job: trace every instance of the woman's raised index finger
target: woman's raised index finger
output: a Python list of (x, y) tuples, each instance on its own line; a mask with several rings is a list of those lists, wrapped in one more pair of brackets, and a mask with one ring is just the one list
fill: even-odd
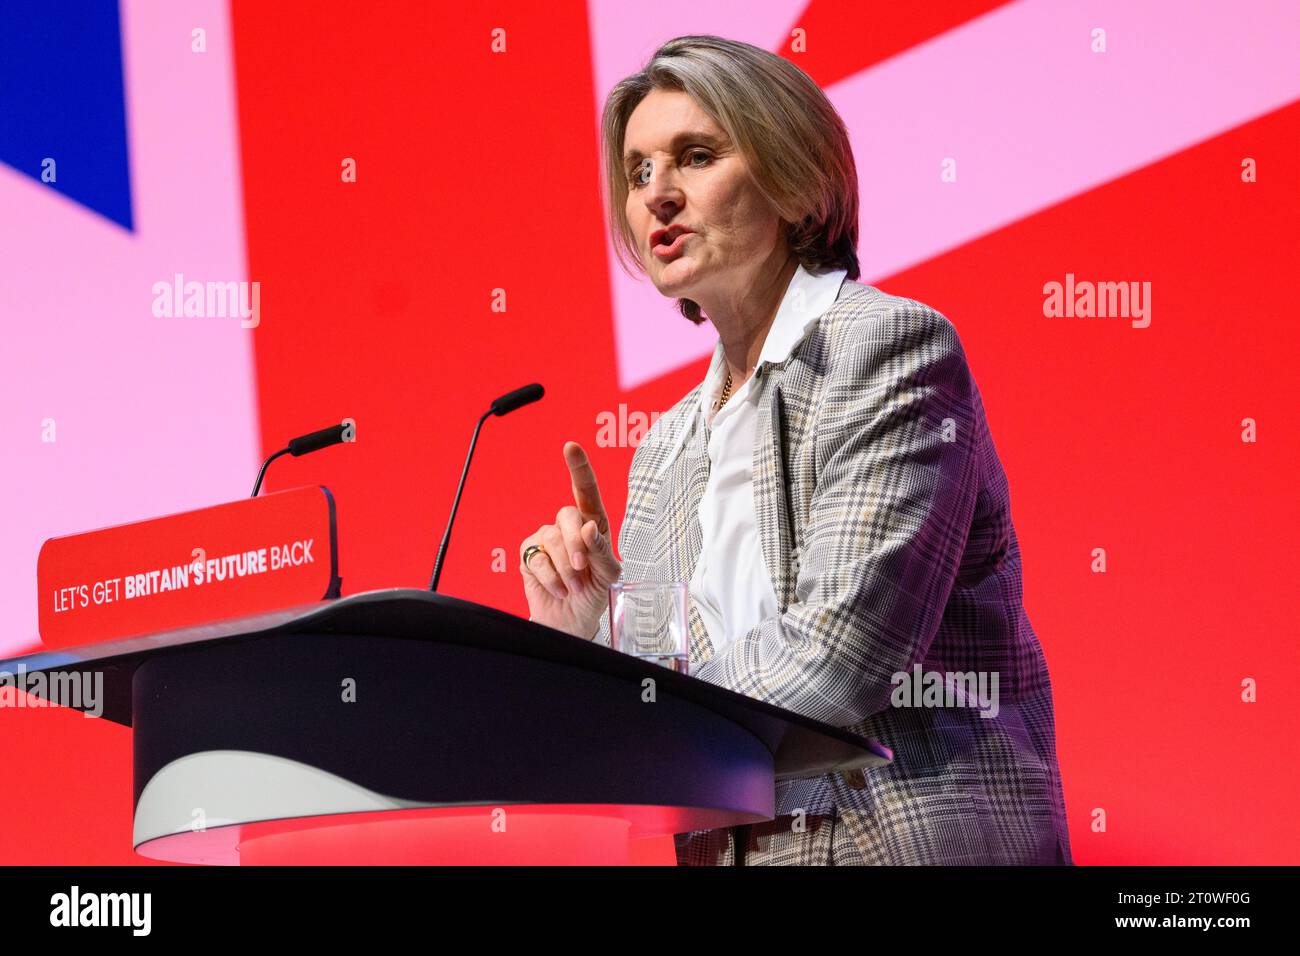
[(600, 531), (604, 534), (609, 530), (608, 521), (603, 505), (594, 471), (583, 448), (577, 442), (568, 442), (564, 447), (565, 460), (570, 472), (575, 504), (585, 520), (595, 520)]

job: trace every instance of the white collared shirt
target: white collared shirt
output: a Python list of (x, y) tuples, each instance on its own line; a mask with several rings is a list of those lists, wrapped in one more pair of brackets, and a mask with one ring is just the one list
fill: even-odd
[[(698, 414), (708, 426), (709, 478), (698, 509), (704, 544), (689, 586), (716, 655), (760, 622), (777, 614), (777, 599), (762, 553), (752, 486), (752, 468), (757, 421), (757, 376), (752, 374), (719, 411), (712, 412), (727, 374), (720, 339), (701, 391)], [(818, 275), (808, 272), (801, 264), (794, 273), (761, 349), (758, 365), (783, 362), (836, 300), (847, 271), (837, 270)]]

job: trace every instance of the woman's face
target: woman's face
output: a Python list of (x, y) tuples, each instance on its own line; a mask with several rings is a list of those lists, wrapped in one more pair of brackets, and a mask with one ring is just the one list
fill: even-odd
[[(775, 249), (783, 245), (782, 222), (750, 179), (744, 159), (719, 126), (685, 92), (654, 90), (641, 101), (630, 116), (624, 137), (624, 168), (630, 184), (625, 212), (651, 280), (664, 296), (693, 299), (708, 313), (710, 304), (740, 300), (767, 269)], [(682, 226), (694, 233), (674, 242), (654, 243), (652, 233), (673, 226)]]

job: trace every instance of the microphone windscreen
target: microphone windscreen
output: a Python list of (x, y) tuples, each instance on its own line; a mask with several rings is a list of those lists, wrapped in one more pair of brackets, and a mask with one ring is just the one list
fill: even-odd
[(289, 453), (296, 457), (342, 442), (344, 434), (345, 426), (341, 424), (292, 439), (288, 444)]
[(537, 401), (543, 397), (544, 389), (540, 384), (534, 383), (515, 390), (496, 399), (491, 406), (491, 411), (498, 416), (504, 415), (520, 407)]

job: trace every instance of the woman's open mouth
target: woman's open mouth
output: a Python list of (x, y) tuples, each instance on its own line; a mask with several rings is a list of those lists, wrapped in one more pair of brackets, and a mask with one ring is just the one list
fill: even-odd
[(669, 243), (662, 243), (657, 244), (653, 247), (653, 251), (656, 256), (663, 260), (671, 259), (677, 256), (682, 248), (686, 240), (695, 235), (693, 232), (681, 232)]

